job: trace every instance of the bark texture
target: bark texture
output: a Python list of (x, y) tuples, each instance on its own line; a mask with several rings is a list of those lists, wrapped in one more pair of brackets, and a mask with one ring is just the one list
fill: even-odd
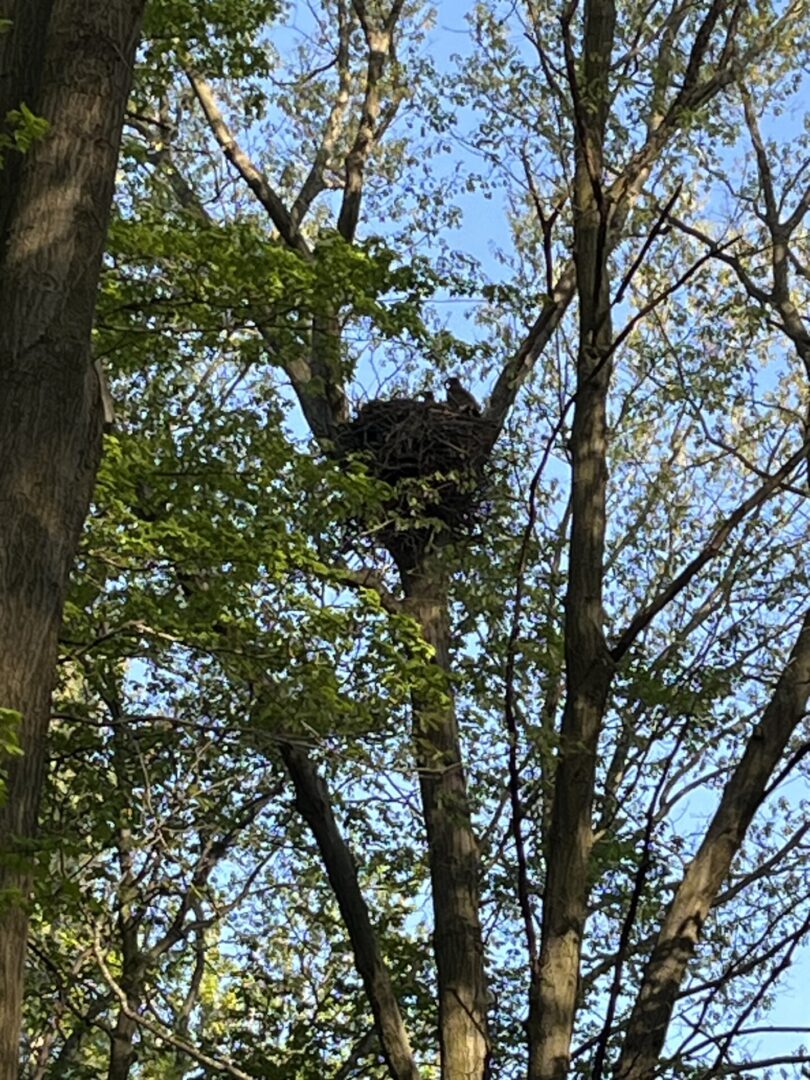
[(567, 50), (570, 85), (575, 107), (575, 259), (579, 306), (579, 341), (576, 402), (572, 431), (572, 511), (568, 585), (565, 604), (566, 698), (547, 847), (547, 871), (540, 955), (532, 973), (528, 1027), (530, 1080), (560, 1080), (568, 1074), (588, 892), (588, 869), (593, 843), (592, 815), (597, 743), (614, 668), (604, 636), (602, 596), (606, 517), (607, 451), (606, 402), (610, 379), (611, 324), (608, 267), (609, 207), (602, 182), (604, 133), (608, 103), (610, 58), (616, 15), (612, 0), (589, 0), (585, 9), (584, 56), (581, 86), (570, 46)]
[[(0, 461), (0, 706), (20, 712), (23, 756), (9, 763), (7, 801), (0, 811), (0, 890), (10, 890), (11, 899), (27, 895), (29, 877), (13, 850), (34, 834), (46, 754), (45, 746), (58, 633), (68, 577), (92, 491), (100, 450), (102, 418), (98, 377), (90, 361), (90, 333), (121, 132), (143, 0), (0, 0), (0, 16), (13, 20), (12, 31), (0, 39), (0, 116), (24, 103), (50, 123), (50, 131), (21, 159), (11, 153), (0, 177)], [(16, 1075), (26, 929), (25, 908), (7, 897), (0, 914), (0, 1080), (12, 1080)]]
[[(439, 1026), (442, 1075), (447, 1080), (482, 1080), (489, 1075), (489, 1040), (487, 1024), (487, 989), (480, 918), (480, 854), (472, 823), (454, 703), (449, 692), (414, 696), (414, 732), (423, 814), (427, 834), (434, 917), (434, 946), (439, 988)], [(434, 649), (434, 661), (445, 673), (450, 671), (448, 599), (448, 582), (439, 564), (426, 559), (417, 568), (402, 573), (406, 610), (418, 622), (425, 640)]]
[(379, 950), (367, 907), (360, 888), (352, 855), (338, 828), (332, 809), (328, 789), (304, 749), (291, 744), (283, 744), (282, 755), (296, 792), (296, 807), (309, 826), (314, 836), (352, 944), (356, 969), (361, 976), (374, 1017), (376, 1029), (390, 1075), (395, 1080), (419, 1080), (419, 1074), (385, 962)]

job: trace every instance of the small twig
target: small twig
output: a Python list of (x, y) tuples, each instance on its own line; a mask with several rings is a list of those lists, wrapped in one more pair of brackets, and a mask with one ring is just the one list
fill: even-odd
[(613, 300), (614, 305), (620, 303), (638, 269), (642, 264), (650, 248), (655, 240), (661, 233), (667, 224), (669, 216), (680, 195), (684, 181), (680, 181), (667, 202), (660, 212), (652, 230), (648, 234), (639, 252), (626, 273)]
[(738, 506), (715, 531), (702, 550), (667, 587), (663, 589), (655, 599), (632, 619), (611, 650), (612, 659), (617, 662), (623, 657), (639, 635), (663, 608), (667, 606), (691, 581), (704, 566), (721, 551), (729, 535), (750, 513), (761, 505), (806, 458), (810, 443), (810, 436), (796, 452), (749, 497)]
[(181, 1051), (200, 1064), (212, 1069), (226, 1073), (237, 1080), (255, 1080), (228, 1060), (211, 1057), (186, 1041), (168, 1032), (158, 1024), (148, 1019), (129, 1007), (126, 994), (114, 977), (108, 967), (102, 953), (97, 925), (94, 929), (93, 952), (104, 981), (118, 1000), (121, 1011), (138, 1025), (176, 1049)]
[[(669, 286), (641, 307), (612, 341), (607, 352), (607, 357), (612, 356), (630, 335), (638, 324), (657, 307), (676, 292), (708, 261), (719, 251), (721, 251), (726, 244), (706, 253), (698, 259)], [(729, 240), (729, 244), (735, 242)]]

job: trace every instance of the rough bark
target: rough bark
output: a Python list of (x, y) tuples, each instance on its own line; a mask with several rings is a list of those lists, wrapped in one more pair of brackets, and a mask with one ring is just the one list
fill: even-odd
[(315, 839), (351, 941), (357, 970), (362, 979), (373, 1014), (377, 1033), (390, 1075), (396, 1080), (418, 1080), (419, 1074), (386, 965), (379, 949), (367, 907), (358, 883), (354, 860), (334, 817), (327, 788), (303, 748), (285, 743), (282, 747), (282, 756), (295, 788), (297, 809), (309, 826)]
[[(447, 1080), (484, 1080), (489, 1070), (489, 1040), (487, 1024), (487, 989), (480, 918), (480, 854), (472, 823), (453, 699), (449, 692), (414, 695), (414, 733), (423, 813), (427, 835), (434, 918), (434, 951), (438, 976), (440, 1044), (442, 1075)], [(439, 564), (428, 559), (411, 571), (403, 571), (404, 609), (419, 623), (424, 640), (434, 649), (434, 661), (445, 673), (450, 671), (448, 597), (448, 579)]]
[[(0, 869), (0, 889), (24, 898), (30, 877), (8, 850), (34, 835), (45, 759), (45, 745), (58, 632), (68, 577), (91, 494), (100, 450), (102, 415), (98, 377), (91, 363), (89, 345), (99, 271), (142, 4), (141, 0), (2, 0), (0, 14), (15, 23), (1, 46), (0, 111), (25, 104), (50, 122), (50, 132), (19, 161), (12, 154), (0, 176), (0, 432), (0, 704), (21, 714), (20, 740), (24, 754), (8, 767), (8, 799), (0, 811), (0, 848), (7, 854)], [(16, 1077), (27, 915), (19, 903), (6, 902), (0, 915), (0, 1080)]]
[(603, 630), (602, 592), (606, 510), (607, 452), (606, 401), (610, 377), (611, 322), (607, 259), (609, 214), (602, 182), (604, 129), (607, 112), (609, 67), (616, 13), (612, 0), (589, 0), (585, 10), (584, 58), (581, 88), (569, 48), (569, 80), (575, 107), (576, 164), (574, 221), (576, 274), (579, 302), (579, 345), (577, 367), (577, 395), (572, 431), (572, 519), (565, 615), (566, 696), (547, 847), (547, 870), (540, 955), (531, 975), (529, 1027), (529, 1080), (557, 1080), (568, 1074), (588, 892), (588, 866), (593, 843), (592, 816), (597, 744), (613, 670)]
[(621, 1080), (641, 1080), (652, 1075), (664, 1042), (672, 1009), (688, 963), (693, 954), (709, 912), (756, 811), (765, 796), (767, 786), (794, 730), (804, 717), (810, 692), (810, 615), (808, 611), (786, 667), (778, 681), (760, 723), (751, 734), (745, 752), (723, 792), (723, 796), (702, 843), (674, 897), (646, 969), (631, 1017), (615, 1074)]

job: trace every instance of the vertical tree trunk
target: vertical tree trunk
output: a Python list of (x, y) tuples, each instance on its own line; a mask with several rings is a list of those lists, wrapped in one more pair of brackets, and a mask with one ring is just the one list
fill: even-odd
[[(124, 938), (124, 969), (120, 983), (127, 996), (127, 1009), (119, 1008), (115, 1026), (111, 1034), (107, 1080), (127, 1080), (135, 1060), (135, 1046), (134, 1041), (137, 1028), (137, 1023), (132, 1014), (136, 1011), (139, 1005), (140, 980), (138, 976), (137, 930), (128, 928), (123, 925), (123, 920), (119, 917), (119, 929)], [(127, 937), (133, 938), (135, 952), (126, 948)]]
[[(100, 451), (102, 420), (98, 379), (91, 363), (89, 341), (119, 144), (143, 0), (0, 0), (0, 16), (13, 20), (12, 30), (0, 40), (0, 116), (23, 103), (50, 122), (50, 131), (19, 161), (10, 153), (0, 176), (0, 507), (0, 706), (20, 713), (23, 756), (9, 763), (7, 801), (0, 811), (0, 891), (13, 898), (27, 895), (30, 875), (8, 851), (34, 834), (46, 754), (45, 745), (58, 632), (68, 576), (89, 502)], [(6, 901), (0, 911), (0, 1080), (16, 1077), (26, 930), (24, 906)]]
[(597, 745), (614, 668), (605, 640), (602, 603), (607, 481), (607, 435), (606, 408), (610, 377), (611, 320), (608, 263), (608, 207), (603, 181), (603, 144), (609, 97), (610, 58), (616, 15), (613, 0), (587, 0), (581, 71), (568, 41), (568, 76), (575, 107), (576, 168), (575, 173), (574, 239), (579, 307), (579, 345), (577, 361), (577, 396), (572, 432), (572, 511), (568, 585), (565, 603), (566, 697), (546, 854), (547, 862), (540, 957), (532, 972), (528, 1029), (530, 1080), (560, 1080), (568, 1075), (588, 893), (588, 869), (593, 843), (592, 815)]
[[(434, 945), (439, 991), (439, 1021), (442, 1075), (445, 1080), (481, 1080), (488, 1075), (489, 1043), (487, 1024), (487, 991), (480, 920), (479, 851), (472, 825), (453, 697), (449, 691), (414, 696), (414, 733), (424, 819), (427, 834), (434, 917)], [(448, 581), (439, 565), (424, 559), (419, 566), (402, 574), (406, 611), (417, 620), (426, 642), (433, 647), (435, 663), (445, 672), (449, 671)]]

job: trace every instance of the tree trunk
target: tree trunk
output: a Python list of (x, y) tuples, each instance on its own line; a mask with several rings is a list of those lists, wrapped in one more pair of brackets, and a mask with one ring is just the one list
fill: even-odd
[(673, 898), (647, 967), (635, 1002), (614, 1076), (623, 1080), (642, 1080), (653, 1075), (666, 1037), (672, 1010), (687, 968), (700, 939), (706, 919), (757, 810), (764, 798), (774, 771), (799, 723), (805, 718), (810, 689), (810, 616), (807, 612), (788, 661), (759, 723), (752, 731), (745, 752), (729, 780), (702, 843)]
[(327, 786), (317, 771), (304, 748), (289, 743), (281, 745), (281, 753), (295, 788), (297, 809), (310, 827), (317, 844), (351, 941), (357, 971), (361, 975), (374, 1018), (375, 1027), (390, 1075), (394, 1080), (419, 1080), (419, 1072), (414, 1058), (387, 967), (379, 948), (369, 912), (361, 891), (351, 851), (342, 836), (335, 819)]
[[(108, 1080), (128, 1080), (135, 1055), (134, 1044), (134, 1038), (137, 1028), (136, 1021), (122, 1009), (118, 1013), (116, 1024), (111, 1036), (111, 1042), (108, 1072)], [(129, 1002), (130, 1007), (134, 1009), (137, 1003)]]
[[(6, 802), (0, 811), (0, 848), (7, 854), (0, 869), (0, 890), (24, 899), (29, 891), (30, 872), (12, 852), (34, 834), (46, 755), (45, 746), (57, 642), (68, 576), (90, 499), (100, 451), (102, 419), (98, 378), (90, 360), (90, 332), (124, 114), (143, 0), (0, 0), (0, 16), (13, 20), (12, 30), (0, 39), (0, 116), (23, 103), (50, 122), (50, 130), (21, 160), (11, 152), (0, 175), (0, 415), (0, 691), (0, 706), (21, 714), (20, 739), (24, 755), (10, 761)], [(16, 1077), (27, 915), (20, 903), (5, 903), (0, 918), (0, 1080)]]
[[(439, 1024), (442, 1076), (446, 1080), (481, 1080), (489, 1074), (489, 1040), (487, 1026), (487, 990), (480, 919), (480, 854), (472, 825), (453, 699), (448, 688), (414, 695), (414, 735), (423, 811), (427, 835), (434, 916), (434, 945), (439, 991)], [(449, 671), (448, 581), (441, 567), (425, 559), (418, 567), (402, 573), (406, 610), (419, 624), (425, 641), (434, 649), (434, 662), (445, 672)]]
[(593, 843), (592, 815), (598, 740), (614, 669), (604, 635), (602, 603), (606, 517), (607, 395), (610, 381), (611, 319), (608, 261), (609, 208), (603, 184), (603, 142), (608, 107), (610, 59), (616, 15), (613, 0), (587, 0), (581, 78), (570, 51), (568, 76), (575, 107), (576, 170), (575, 175), (574, 248), (579, 306), (579, 338), (576, 401), (571, 440), (572, 476), (570, 566), (565, 605), (566, 696), (546, 853), (547, 863), (540, 956), (532, 971), (528, 1023), (530, 1080), (561, 1080), (568, 1075), (588, 896), (588, 872)]

